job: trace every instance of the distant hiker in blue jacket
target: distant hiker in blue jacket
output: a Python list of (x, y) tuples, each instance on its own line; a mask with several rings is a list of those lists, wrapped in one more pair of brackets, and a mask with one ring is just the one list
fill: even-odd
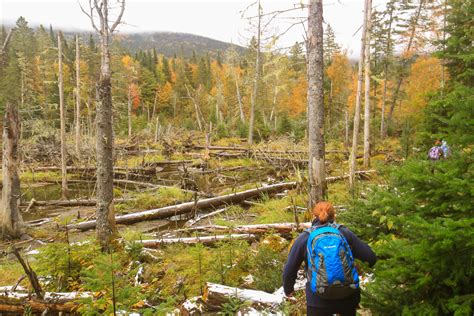
[(356, 309), (360, 301), (360, 292), (358, 275), (355, 267), (354, 258), (367, 262), (372, 267), (376, 261), (376, 256), (372, 249), (347, 228), (335, 223), (335, 210), (330, 202), (318, 202), (312, 210), (313, 219), (312, 227), (298, 236), (291, 249), (283, 273), (283, 285), (285, 294), (290, 297), (293, 293), (296, 277), (303, 261), (305, 262), (305, 271), (307, 275), (306, 294), (308, 315), (323, 316), (337, 314), (348, 316), (356, 315)]

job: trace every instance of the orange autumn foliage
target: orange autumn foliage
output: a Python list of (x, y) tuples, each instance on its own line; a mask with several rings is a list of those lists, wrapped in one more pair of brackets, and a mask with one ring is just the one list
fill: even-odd
[(441, 84), (441, 75), (442, 69), (441, 62), (438, 58), (429, 56), (424, 56), (417, 59), (411, 66), (410, 75), (407, 77), (405, 90), (406, 96), (405, 101), (402, 105), (399, 115), (416, 114), (420, 112), (426, 105), (428, 101), (427, 97), (429, 93), (433, 93), (439, 89)]
[(288, 112), (291, 117), (297, 116), (305, 112), (307, 107), (307, 81), (305, 75), (298, 77), (296, 82), (291, 88), (289, 93), (282, 97), (282, 101), (283, 109)]
[(140, 103), (139, 88), (136, 84), (132, 83), (130, 85), (130, 91), (132, 102), (132, 106), (133, 110), (139, 109), (138, 108)]

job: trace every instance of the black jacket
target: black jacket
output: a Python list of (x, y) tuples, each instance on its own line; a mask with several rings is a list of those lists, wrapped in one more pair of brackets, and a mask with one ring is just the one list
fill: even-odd
[[(307, 254), (306, 246), (309, 235), (309, 232), (302, 232), (295, 241), (290, 251), (283, 273), (283, 285), (285, 294), (288, 295), (294, 291), (294, 286), (298, 271), (302, 263), (305, 262), (305, 270), (306, 272)], [(351, 248), (354, 257), (358, 259), (369, 263), (370, 267), (374, 265), (376, 261), (376, 255), (368, 245), (360, 240), (352, 231), (342, 225), (339, 229), (342, 234), (346, 239)], [(343, 306), (348, 308), (357, 306), (360, 301), (360, 291), (357, 291), (354, 295), (342, 300), (325, 300), (311, 292), (309, 282), (306, 285), (306, 291), (307, 305), (312, 307), (325, 308), (341, 307)], [(321, 224), (316, 219), (312, 224), (313, 226)]]

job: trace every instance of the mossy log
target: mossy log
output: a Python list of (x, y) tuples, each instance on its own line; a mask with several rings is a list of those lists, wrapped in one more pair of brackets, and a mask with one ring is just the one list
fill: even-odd
[[(226, 205), (240, 202), (244, 200), (260, 196), (262, 194), (270, 194), (280, 192), (287, 189), (292, 189), (297, 186), (297, 182), (285, 182), (248, 190), (242, 192), (238, 192), (216, 197), (198, 200), (151, 210), (116, 216), (115, 220), (117, 224), (131, 224), (136, 222), (159, 219), (166, 218), (182, 214), (190, 213), (199, 209), (205, 209), (218, 207), (222, 205)], [(93, 229), (96, 225), (96, 220), (91, 221), (86, 221), (81, 223), (68, 225), (69, 229), (75, 229), (84, 230)]]

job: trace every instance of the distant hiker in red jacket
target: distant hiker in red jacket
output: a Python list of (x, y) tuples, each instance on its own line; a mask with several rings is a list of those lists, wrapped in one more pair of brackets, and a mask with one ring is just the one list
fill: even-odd
[(291, 249), (283, 273), (283, 285), (286, 296), (291, 296), (294, 290), (294, 286), (298, 271), (303, 261), (305, 262), (305, 271), (307, 275), (306, 294), (308, 315), (326, 316), (336, 313), (349, 316), (356, 315), (356, 309), (360, 300), (359, 278), (354, 263), (354, 258), (367, 262), (372, 266), (376, 263), (376, 255), (367, 244), (363, 242), (347, 228), (335, 223), (335, 210), (330, 202), (319, 202), (313, 209), (313, 218), (312, 227), (298, 236)]

